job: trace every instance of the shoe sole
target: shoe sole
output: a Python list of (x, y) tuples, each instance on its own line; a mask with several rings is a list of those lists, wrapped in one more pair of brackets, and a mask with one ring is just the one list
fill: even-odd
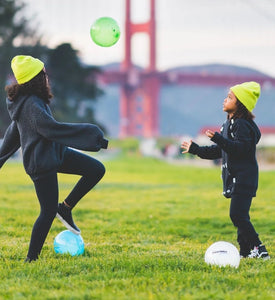
[(248, 255), (248, 258), (253, 259), (260, 259), (266, 261), (264, 260), (269, 260), (270, 258), (269, 254), (268, 256), (261, 256), (249, 257)]
[(81, 231), (79, 231), (75, 230), (72, 226), (69, 226), (71, 225), (67, 223), (66, 220), (63, 219), (62, 216), (57, 213), (56, 217), (59, 219), (68, 230), (77, 235), (80, 235)]

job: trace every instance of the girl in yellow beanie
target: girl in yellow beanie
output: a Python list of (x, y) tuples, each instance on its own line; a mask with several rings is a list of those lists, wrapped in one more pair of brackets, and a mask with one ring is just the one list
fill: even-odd
[[(33, 181), (41, 209), (40, 214), (33, 227), (28, 253), (25, 261), (30, 262), (37, 259), (40, 253), (55, 216), (59, 218), (66, 227), (75, 234), (80, 234), (80, 230), (75, 224), (72, 217), (71, 211), (81, 198), (93, 188), (103, 176), (105, 172), (103, 164), (91, 157), (74, 150), (68, 147), (89, 151), (98, 151), (102, 148), (107, 148), (108, 142), (103, 136), (103, 132), (94, 124), (77, 124), (57, 122), (52, 115), (49, 106), (52, 96), (48, 79), (43, 62), (30, 56), (20, 55), (13, 58), (11, 66), (17, 82), (6, 87), (7, 95), (7, 107), (12, 121), (5, 134), (0, 150), (0, 168), (11, 155), (21, 147), (23, 156), (23, 163), (26, 171)], [(82, 177), (64, 201), (58, 205), (58, 188), (57, 173), (76, 174)]]
[(255, 116), (251, 113), (260, 95), (260, 85), (255, 82), (247, 82), (231, 87), (229, 92), (223, 104), (223, 110), (228, 114), (226, 122), (223, 125), (220, 133), (207, 130), (206, 135), (216, 144), (211, 146), (199, 146), (191, 140), (183, 142), (181, 148), (184, 149), (183, 153), (190, 153), (196, 155), (204, 159), (217, 159), (222, 158), (223, 195), (227, 198), (231, 198), (230, 211), (230, 217), (233, 223), (237, 228), (237, 240), (240, 246), (240, 256), (244, 257), (268, 259), (270, 258), (266, 249), (260, 240), (250, 220), (249, 212), (252, 200), (256, 193), (258, 185), (258, 166), (256, 158), (256, 146), (261, 136), (260, 131), (253, 120)]

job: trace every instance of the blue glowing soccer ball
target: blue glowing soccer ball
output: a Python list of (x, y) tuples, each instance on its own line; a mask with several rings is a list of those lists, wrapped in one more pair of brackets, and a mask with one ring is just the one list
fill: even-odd
[(54, 251), (59, 254), (70, 254), (71, 256), (75, 256), (82, 255), (84, 252), (84, 242), (81, 236), (82, 235), (77, 235), (68, 230), (66, 230), (61, 232), (55, 237), (54, 242)]

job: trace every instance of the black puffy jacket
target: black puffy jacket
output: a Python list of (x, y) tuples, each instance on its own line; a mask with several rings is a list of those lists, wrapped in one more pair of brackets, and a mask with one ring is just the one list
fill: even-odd
[(222, 158), (223, 195), (229, 199), (233, 194), (244, 194), (255, 197), (258, 185), (258, 166), (256, 158), (256, 145), (259, 141), (261, 136), (260, 130), (253, 120), (248, 121), (244, 119), (228, 119), (223, 125), (221, 129), (221, 133), (216, 132), (211, 140), (217, 145), (199, 147), (196, 143), (192, 143), (189, 150), (190, 153), (195, 154), (204, 159), (215, 159)]

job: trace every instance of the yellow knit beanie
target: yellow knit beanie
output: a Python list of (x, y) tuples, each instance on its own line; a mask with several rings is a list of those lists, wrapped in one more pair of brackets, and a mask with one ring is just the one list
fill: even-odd
[(256, 82), (252, 81), (250, 82), (245, 82), (241, 84), (236, 85), (230, 88), (230, 89), (234, 94), (239, 101), (240, 101), (251, 113), (254, 108), (260, 95), (261, 89), (260, 84)]
[(44, 67), (44, 63), (38, 59), (31, 57), (33, 56), (18, 55), (13, 58), (11, 63), (11, 67), (13, 71), (15, 77), (19, 85), (27, 82), (34, 78)]

